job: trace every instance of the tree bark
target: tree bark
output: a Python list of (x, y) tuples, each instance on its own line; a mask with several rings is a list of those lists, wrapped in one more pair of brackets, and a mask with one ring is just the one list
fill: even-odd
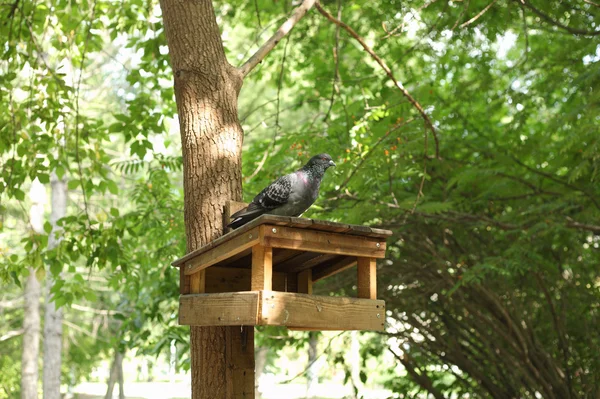
[[(50, 291), (55, 282), (53, 277), (47, 272), (46, 287), (46, 302), (45, 307), (43, 369), (43, 399), (61, 399), (60, 386), (61, 381), (62, 345), (62, 327), (63, 313), (62, 308), (57, 310), (50, 293)], [(51, 181), (51, 203), (52, 209), (50, 219), (53, 229), (48, 241), (48, 249), (52, 249), (56, 247), (61, 239), (56, 237), (57, 229), (57, 221), (66, 215), (67, 195), (67, 186), (65, 181), (53, 175)]]
[(356, 398), (356, 392), (361, 392), (364, 387), (360, 375), (361, 369), (361, 365), (360, 344), (358, 331), (351, 331), (351, 346), (349, 356), (349, 362), (351, 377), (352, 384), (355, 390), (354, 398)]
[(117, 353), (118, 364), (117, 365), (117, 372), (119, 387), (119, 399), (125, 399), (124, 389), (124, 385), (123, 366), (124, 354), (122, 353)]
[(36, 272), (34, 268), (30, 267), (25, 287), (25, 304), (23, 326), (24, 330), (23, 339), (22, 364), (21, 399), (38, 399), (38, 362), (39, 350), (40, 328), (40, 319), (39, 302), (41, 294), (40, 284), (36, 276)]
[(119, 399), (124, 399), (124, 392), (123, 369), (122, 365), (124, 356), (124, 353), (119, 352), (118, 349), (115, 349), (115, 353), (109, 376), (107, 383), (107, 391), (104, 399), (112, 399), (115, 384), (118, 383), (119, 385)]
[(263, 346), (255, 349), (255, 397), (260, 399), (259, 385), (259, 381), (261, 376), (264, 372), (266, 367), (268, 351), (268, 347)]
[(316, 332), (312, 331), (309, 334), (308, 363), (308, 368), (306, 376), (307, 378), (307, 398), (313, 398), (318, 397), (316, 393), (318, 384), (318, 373), (316, 361), (317, 361), (317, 356), (318, 336)]
[[(238, 118), (237, 101), (242, 84), (242, 74), (227, 62), (211, 0), (188, 2), (177, 0), (160, 0), (175, 83), (175, 92), (182, 143), (184, 183), (184, 215), (186, 227), (187, 251), (192, 251), (222, 235), (222, 213), (227, 200), (241, 200), (241, 149), (243, 134)], [(239, 397), (254, 398), (254, 383), (253, 328), (246, 328), (245, 345), (241, 345), (240, 327), (191, 327), (191, 341), (192, 399), (211, 399)], [(242, 358), (246, 363), (240, 368), (236, 363)], [(232, 348), (240, 352), (232, 355)], [(182, 279), (188, 278), (182, 274)]]
[[(38, 381), (39, 369), (38, 364), (40, 332), (40, 301), (41, 291), (40, 284), (36, 275), (36, 269), (33, 267), (29, 267), (29, 274), (26, 281), (25, 290), (25, 302), (23, 326), (24, 331), (21, 372), (21, 399), (38, 399)], [(30, 197), (32, 201), (32, 205), (30, 211), (30, 224), (35, 233), (39, 234), (43, 233), (44, 215), (44, 204), (46, 201), (44, 186), (36, 180), (31, 184)]]
[(107, 391), (105, 395), (105, 399), (112, 399), (113, 392), (114, 390), (114, 386), (117, 381), (117, 370), (116, 353), (118, 352), (115, 352), (115, 359), (113, 359), (113, 363), (112, 363), (109, 375), (109, 378), (107, 382)]

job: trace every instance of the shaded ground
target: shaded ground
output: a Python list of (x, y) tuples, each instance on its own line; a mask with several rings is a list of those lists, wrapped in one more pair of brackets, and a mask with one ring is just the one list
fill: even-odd
[[(190, 398), (190, 393), (191, 389), (188, 382), (133, 382), (125, 384), (125, 389), (126, 399), (185, 399)], [(306, 384), (289, 384), (287, 385), (273, 385), (264, 389), (261, 399), (295, 399), (306, 398)], [(350, 398), (352, 392), (349, 386), (343, 387), (338, 384), (319, 384), (316, 389), (314, 399), (337, 399)], [(106, 392), (106, 384), (102, 383), (82, 383), (74, 389), (75, 399), (103, 399)], [(384, 390), (371, 391), (362, 392), (363, 399), (381, 399), (388, 398), (392, 392)], [(118, 387), (115, 387), (113, 398), (118, 398)]]

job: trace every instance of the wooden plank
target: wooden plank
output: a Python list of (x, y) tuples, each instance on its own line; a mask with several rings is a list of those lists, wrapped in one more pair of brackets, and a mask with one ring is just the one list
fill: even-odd
[(239, 267), (244, 265), (249, 268), (251, 263), (251, 255), (252, 251), (251, 248), (248, 248), (243, 251), (224, 260), (214, 265), (222, 266), (235, 267)]
[[(224, 328), (225, 338), (225, 345), (224, 349), (226, 357), (226, 366), (225, 370), (226, 376), (226, 396), (233, 398), (254, 398), (255, 394), (254, 379), (255, 362), (254, 355), (254, 327), (225, 326)], [(223, 217), (223, 230), (225, 234), (232, 229), (226, 227), (230, 220), (230, 215), (246, 206), (247, 204), (229, 201), (224, 208)], [(225, 260), (229, 265), (233, 265), (246, 255), (246, 253), (251, 255), (251, 250), (248, 249)], [(247, 291), (250, 285), (250, 276), (248, 275), (246, 284), (244, 284), (245, 288), (239, 291)], [(211, 268), (203, 270), (201, 273), (208, 273)]]
[(278, 274), (282, 274), (286, 276), (285, 285), (286, 283), (286, 289), (284, 290), (279, 290), (274, 288), (275, 291), (280, 291), (296, 293), (298, 292), (298, 274), (296, 273), (275, 273), (274, 275)]
[(228, 375), (226, 379), (228, 387), (227, 392), (227, 397), (234, 399), (249, 399), (255, 397), (255, 389), (254, 372), (255, 368), (254, 349), (254, 326), (244, 326), (240, 327), (226, 327), (226, 350), (225, 354), (228, 366), (225, 371)]
[(359, 257), (357, 261), (357, 289), (359, 298), (376, 299), (377, 284), (376, 277), (376, 260), (373, 258), (363, 257)]
[(387, 237), (392, 235), (393, 233), (392, 231), (385, 229), (375, 228), (371, 227), (372, 232), (373, 236), (380, 237)]
[(312, 270), (312, 274), (313, 282), (315, 282), (338, 273), (348, 269), (356, 265), (357, 261), (357, 257), (347, 256), (335, 257), (334, 261), (321, 265)]
[(314, 225), (314, 220), (306, 218), (296, 217), (291, 217), (289, 222), (285, 225), (291, 226), (289, 227), (308, 228), (312, 228)]
[(258, 225), (258, 223), (249, 223), (224, 235), (219, 237), (207, 244), (189, 253), (173, 262), (172, 265), (178, 267), (182, 266), (188, 261), (195, 258), (204, 253), (215, 247), (217, 247), (227, 242), (240, 236), (247, 235), (251, 230), (255, 229)]
[(319, 256), (308, 261), (304, 264), (301, 266), (304, 268), (308, 268), (313, 269), (321, 265), (326, 264), (330, 262), (334, 259), (338, 257), (338, 255), (332, 254), (319, 254)]
[(289, 249), (281, 248), (274, 248), (273, 251), (273, 266), (275, 266), (279, 264), (288, 260), (289, 259), (302, 253), (302, 251), (293, 250)]
[(241, 252), (253, 246), (259, 242), (259, 228), (257, 227), (242, 235), (239, 235), (210, 249), (207, 251), (187, 261), (185, 268), (185, 274), (189, 275), (206, 268)]
[(251, 290), (272, 290), (272, 248), (257, 244), (252, 249), (251, 283)]
[(284, 248), (325, 253), (356, 256), (365, 256), (379, 258), (385, 258), (386, 242), (373, 238), (347, 235), (340, 233), (334, 233), (309, 230), (280, 226), (264, 225), (264, 235), (261, 234), (261, 245), (277, 248)]
[(183, 325), (200, 326), (225, 326), (256, 325), (259, 296), (258, 292), (247, 291), (245, 292), (217, 293), (207, 294), (192, 294), (180, 296), (179, 307), (179, 324)]
[(180, 268), (179, 270), (180, 278), (180, 295), (190, 294), (190, 277), (186, 275), (185, 274), (184, 268)]
[[(215, 266), (205, 269), (206, 275), (206, 293), (229, 292), (249, 291), (251, 286), (251, 269), (246, 269)], [(273, 274), (273, 282), (272, 286), (274, 291), (293, 292), (297, 292), (297, 276), (294, 274), (275, 272)]]
[(321, 256), (321, 254), (313, 252), (299, 252), (298, 255), (284, 262), (282, 262), (274, 266), (275, 270), (284, 272), (297, 273), (303, 270), (312, 268), (309, 264), (307, 267), (306, 263), (312, 261), (312, 260)]
[(307, 269), (302, 271), (298, 273), (298, 293), (302, 293), (311, 295), (313, 293), (312, 280), (312, 273), (311, 269)]
[(318, 220), (303, 218), (292, 218), (281, 216), (267, 214), (259, 217), (237, 229), (233, 230), (202, 247), (185, 255), (171, 264), (178, 267), (181, 266), (191, 259), (238, 236), (243, 235), (258, 226), (266, 224), (287, 226), (285, 225), (290, 225), (311, 230), (337, 232), (343, 232), (347, 235), (366, 236), (375, 238), (379, 237), (383, 241), (388, 237), (392, 235), (392, 231), (372, 228), (367, 226), (351, 225), (341, 223)]
[(206, 281), (205, 270), (201, 270), (191, 275), (190, 276), (190, 293), (193, 294), (204, 293), (205, 291), (205, 285)]
[(340, 297), (320, 296), (290, 293), (284, 293), (273, 291), (263, 291), (260, 300), (259, 324), (285, 326), (293, 328), (307, 328), (323, 330), (367, 330), (380, 331), (384, 330), (385, 312), (385, 303), (381, 300), (376, 300)]
[(313, 225), (319, 229), (319, 230), (335, 232), (339, 232), (343, 233), (352, 231), (351, 225), (347, 224), (328, 221), (322, 220), (313, 220)]

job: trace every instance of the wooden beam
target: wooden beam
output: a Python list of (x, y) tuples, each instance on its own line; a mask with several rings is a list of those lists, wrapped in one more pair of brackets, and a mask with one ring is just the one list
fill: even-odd
[(376, 299), (377, 292), (376, 269), (376, 260), (373, 258), (363, 257), (359, 257), (357, 261), (357, 289), (359, 298)]
[[(205, 269), (206, 275), (206, 293), (231, 292), (249, 291), (251, 287), (251, 269), (246, 269), (215, 266)], [(273, 272), (273, 280), (272, 289), (276, 291), (289, 292), (297, 292), (297, 275), (289, 273)]]
[(193, 294), (204, 293), (205, 291), (206, 276), (205, 271), (207, 270), (201, 270), (191, 275), (190, 276), (190, 293)]
[(302, 253), (301, 251), (291, 250), (290, 249), (274, 248), (273, 255), (273, 264), (274, 266), (286, 261)]
[(339, 257), (333, 262), (322, 265), (320, 265), (314, 269), (312, 274), (313, 282), (315, 282), (338, 273), (350, 268), (357, 264), (357, 257), (347, 256), (345, 257)]
[[(174, 261), (172, 265), (178, 267), (182, 266), (187, 262), (212, 249), (220, 246), (224, 243), (234, 238), (245, 234), (256, 227), (265, 225), (289, 227), (294, 227), (301, 230), (308, 230), (316, 232), (341, 232), (345, 236), (362, 237), (375, 239), (379, 239), (381, 243), (385, 243), (387, 237), (392, 236), (392, 231), (379, 229), (366, 226), (344, 224), (304, 218), (293, 218), (266, 214), (218, 238)], [(228, 214), (225, 218), (229, 220)]]
[(308, 328), (318, 330), (367, 330), (380, 331), (384, 330), (385, 312), (385, 303), (381, 300), (359, 299), (355, 298), (320, 296), (302, 294), (284, 293), (273, 291), (263, 291), (260, 299), (259, 324), (285, 326), (291, 328)]
[(289, 328), (313, 330), (367, 330), (380, 331), (384, 330), (385, 314), (385, 302), (380, 300), (340, 297), (321, 296), (273, 291), (247, 291), (242, 292), (184, 295), (180, 297), (180, 306), (179, 321), (181, 325), (203, 326), (245, 326), (264, 325), (285, 326)]
[(255, 369), (254, 350), (254, 326), (243, 326), (239, 327), (228, 327), (226, 330), (226, 351), (227, 362), (230, 366), (225, 370), (228, 375), (226, 379), (228, 386), (227, 392), (231, 394), (231, 399), (245, 399), (254, 398), (255, 392), (254, 369)]
[(319, 253), (311, 252), (300, 252), (298, 255), (292, 258), (278, 264), (274, 264), (274, 268), (278, 271), (293, 272), (299, 272), (306, 269), (310, 269), (311, 267), (309, 262), (324, 255)]
[(298, 293), (302, 293), (311, 295), (313, 291), (312, 286), (313, 281), (312, 280), (312, 269), (302, 270), (298, 275)]
[(179, 269), (180, 279), (180, 295), (190, 294), (190, 276), (185, 275), (185, 271), (183, 267)]
[(272, 248), (263, 246), (259, 244), (252, 248), (251, 284), (251, 290), (272, 290)]
[(378, 258), (385, 258), (386, 241), (375, 238), (342, 234), (281, 226), (271, 225), (263, 225), (261, 232), (261, 245), (277, 248), (284, 248), (316, 252), (355, 256), (364, 256)]
[(180, 296), (179, 313), (179, 324), (183, 325), (200, 326), (228, 326), (257, 325), (257, 320), (258, 302), (259, 296), (258, 292), (250, 292), (245, 292), (218, 293), (208, 294), (193, 294)]
[(251, 248), (248, 248), (243, 251), (226, 259), (219, 262), (217, 266), (240, 267), (247, 266), (251, 264)]
[[(298, 292), (298, 274), (296, 273), (280, 273), (282, 274), (286, 275), (285, 285), (286, 283), (286, 289), (284, 290), (280, 290), (276, 289), (274, 284), (274, 290), (277, 291), (282, 291), (289, 292), (293, 293)], [(274, 273), (274, 277), (275, 276), (279, 273)]]
[(199, 255), (190, 259), (185, 262), (185, 275), (191, 275), (198, 271), (206, 268), (228, 258), (241, 252), (253, 246), (259, 242), (259, 226), (241, 235), (239, 235), (218, 245)]

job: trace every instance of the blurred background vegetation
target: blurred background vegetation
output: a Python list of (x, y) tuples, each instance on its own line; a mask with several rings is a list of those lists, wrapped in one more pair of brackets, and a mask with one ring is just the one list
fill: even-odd
[[(311, 155), (328, 151), (339, 165), (325, 179), (319, 201), (303, 216), (392, 229), (387, 259), (379, 263), (379, 296), (388, 306), (386, 333), (304, 333), (272, 328), (258, 329), (256, 348), (258, 390), (266, 397), (437, 398), (598, 398), (600, 394), (600, 54), (600, 5), (595, 1), (500, 0), (328, 1), (321, 5), (354, 29), (388, 65), (397, 79), (423, 107), (435, 127), (435, 137), (406, 98), (352, 37), (312, 10), (246, 80), (240, 96), (239, 113), (245, 133), (243, 159), (244, 194), (247, 201), (273, 179), (302, 165)], [(105, 396), (107, 380), (118, 381), (121, 368), (127, 397), (189, 397), (189, 328), (177, 326), (178, 271), (169, 264), (185, 253), (180, 142), (170, 67), (158, 0), (108, 1), (7, 0), (0, 3), (0, 164), (0, 322), (0, 398), (20, 398), (23, 350), (33, 343), (24, 337), (31, 302), (42, 311), (36, 327), (42, 332), (50, 302), (62, 309), (62, 391), (70, 397)], [(275, 31), (297, 4), (286, 0), (214, 1), (229, 62), (238, 66)], [(350, 270), (316, 284), (315, 294), (354, 295), (354, 274)], [(64, 216), (52, 221), (53, 193), (65, 181), (68, 200)]]

